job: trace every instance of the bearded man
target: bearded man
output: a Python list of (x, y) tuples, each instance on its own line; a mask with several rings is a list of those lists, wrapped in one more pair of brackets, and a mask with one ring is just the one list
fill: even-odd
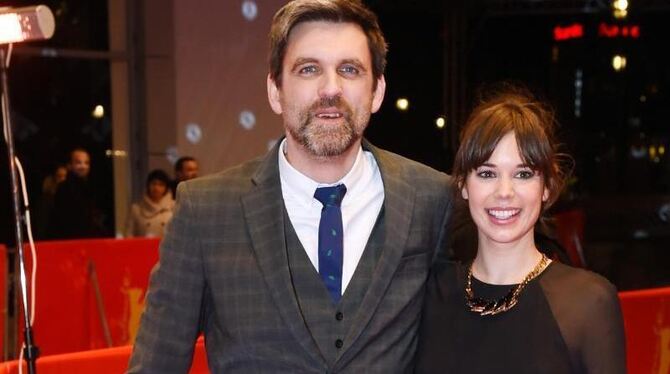
[(130, 364), (130, 373), (187, 373), (191, 362), (194, 343), (200, 327), (204, 330), (209, 367), (215, 373), (391, 373), (411, 371), (425, 281), (436, 250), (442, 247), (451, 199), (449, 176), (373, 146), (362, 138), (372, 113), (380, 109), (386, 86), (384, 75), (386, 44), (375, 15), (357, 0), (298, 0), (287, 3), (274, 17), (270, 35), (270, 63), (267, 84), (270, 107), (283, 118), (285, 136), (266, 156), (215, 175), (179, 184), (176, 210), (161, 245), (160, 262), (153, 273), (145, 311)]

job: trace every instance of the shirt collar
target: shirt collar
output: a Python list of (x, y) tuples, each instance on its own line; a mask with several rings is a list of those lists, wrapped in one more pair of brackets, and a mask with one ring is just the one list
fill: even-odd
[(344, 183), (347, 188), (347, 192), (343, 198), (342, 205), (346, 205), (348, 200), (352, 200), (356, 193), (357, 188), (364, 173), (366, 165), (364, 154), (361, 146), (359, 148), (355, 161), (348, 173), (335, 183), (327, 184), (317, 182), (303, 174), (292, 166), (288, 161), (284, 152), (286, 145), (286, 139), (283, 139), (278, 149), (279, 154), (278, 157), (279, 171), (283, 192), (284, 197), (289, 197), (298, 201), (303, 205), (308, 206), (315, 203), (320, 204), (314, 197), (314, 193), (318, 187), (332, 186)]

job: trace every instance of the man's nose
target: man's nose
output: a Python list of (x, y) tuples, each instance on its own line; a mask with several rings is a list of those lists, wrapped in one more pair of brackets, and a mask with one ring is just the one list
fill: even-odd
[(318, 93), (320, 97), (333, 97), (341, 95), (342, 91), (342, 77), (335, 71), (329, 71), (322, 76)]

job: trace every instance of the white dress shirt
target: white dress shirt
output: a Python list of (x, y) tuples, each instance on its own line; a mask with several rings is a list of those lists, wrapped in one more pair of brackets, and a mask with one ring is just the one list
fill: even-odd
[(341, 204), (344, 235), (343, 242), (343, 268), (341, 293), (344, 293), (353, 275), (367, 243), (382, 206), (384, 198), (384, 188), (378, 166), (372, 154), (360, 148), (355, 161), (350, 171), (340, 180), (332, 184), (324, 184), (316, 182), (298, 171), (288, 161), (284, 153), (286, 142), (285, 138), (279, 148), (279, 169), (283, 199), (292, 225), (313, 266), (318, 271), (318, 231), (322, 208), (322, 204), (313, 197), (317, 187), (333, 186), (340, 184), (345, 184), (347, 191)]

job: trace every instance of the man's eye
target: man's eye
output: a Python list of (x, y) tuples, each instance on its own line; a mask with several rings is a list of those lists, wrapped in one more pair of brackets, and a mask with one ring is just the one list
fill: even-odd
[(360, 70), (354, 66), (349, 65), (345, 65), (347, 66), (344, 66), (339, 69), (341, 73), (343, 73), (347, 75), (358, 75), (360, 72)]
[(318, 67), (313, 65), (309, 65), (299, 69), (299, 74), (314, 74), (318, 72)]
[(517, 173), (517, 177), (521, 179), (529, 179), (534, 177), (535, 176), (535, 172), (531, 170), (522, 170)]
[(477, 176), (485, 179), (494, 178), (495, 176), (494, 172), (489, 170), (484, 170), (477, 172)]

